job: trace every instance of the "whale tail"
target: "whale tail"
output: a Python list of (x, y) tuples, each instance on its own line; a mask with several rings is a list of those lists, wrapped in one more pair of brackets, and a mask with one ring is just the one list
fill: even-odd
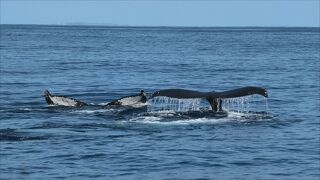
[(69, 97), (61, 96), (57, 96), (53, 95), (47, 90), (45, 90), (43, 96), (44, 96), (46, 101), (48, 105), (65, 106), (69, 106), (78, 107), (88, 105), (85, 103), (80, 101)]
[(147, 97), (146, 92), (145, 94), (144, 90), (141, 90), (139, 94), (132, 95), (123, 97), (119, 99), (117, 99), (107, 104), (106, 106), (112, 106), (119, 105), (130, 106), (140, 103), (144, 103), (148, 100)]
[(46, 101), (48, 105), (52, 105), (55, 103), (51, 100), (51, 96), (52, 96), (48, 90), (45, 90), (43, 96), (44, 96)]
[(227, 91), (219, 92), (202, 92), (189, 90), (181, 89), (167, 89), (158, 91), (153, 94), (151, 98), (158, 96), (164, 96), (174, 98), (183, 99), (198, 98), (207, 99), (211, 106), (213, 111), (222, 111), (222, 101), (223, 99), (240, 97), (257, 94), (268, 98), (268, 94), (266, 89), (259, 87), (255, 87), (249, 86), (247, 87), (239, 88)]
[(51, 95), (49, 91), (47, 90), (44, 91), (44, 96), (46, 96)]
[(256, 87), (248, 86), (249, 87), (244, 87), (231, 90), (227, 91), (219, 92), (212, 92), (208, 94), (210, 96), (208, 97), (219, 98), (235, 98), (240, 97), (257, 94), (266, 97), (268, 97), (268, 94), (266, 89), (260, 87)]

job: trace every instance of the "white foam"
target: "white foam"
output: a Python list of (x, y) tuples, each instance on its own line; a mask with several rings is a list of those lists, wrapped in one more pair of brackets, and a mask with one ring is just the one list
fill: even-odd
[(214, 124), (223, 123), (229, 121), (231, 121), (231, 119), (225, 118), (216, 119), (212, 118), (194, 118), (196, 119), (180, 120), (169, 122), (167, 123), (170, 124), (179, 124), (183, 125), (196, 124)]
[(134, 122), (160, 122), (160, 120), (164, 119), (160, 117), (150, 116), (139, 116), (141, 117), (136, 117), (129, 120), (129, 121)]
[(246, 114), (241, 112), (237, 112), (229, 111), (228, 113), (228, 117), (233, 118), (241, 118), (245, 116)]
[(33, 110), (30, 108), (19, 108), (19, 110), (29, 111)]
[(99, 113), (112, 112), (115, 110), (113, 109), (96, 109), (94, 110), (76, 110), (71, 112), (73, 113), (88, 114)]
[(169, 121), (164, 117), (146, 116), (142, 117), (138, 117), (130, 119), (131, 123), (132, 122), (147, 124), (153, 124), (172, 125), (181, 125), (200, 124), (215, 124), (222, 123), (230, 121), (236, 121), (235, 119), (227, 118), (221, 118), (217, 119), (213, 118), (207, 118), (205, 117), (201, 118), (187, 119), (173, 120)]
[(104, 102), (106, 103), (99, 103), (98, 105), (104, 106), (108, 104), (108, 102)]
[(128, 120), (132, 122), (143, 123), (171, 125), (180, 125), (201, 124), (216, 124), (230, 122), (248, 122), (265, 120), (269, 120), (271, 119), (269, 115), (267, 114), (250, 113), (236, 112), (228, 112), (225, 116), (221, 116), (217, 115), (212, 117), (199, 117), (191, 118), (193, 117), (187, 115), (183, 116), (177, 115), (181, 113), (177, 113), (173, 111), (163, 111), (159, 112), (150, 112), (146, 114), (142, 115), (137, 115), (139, 116)]

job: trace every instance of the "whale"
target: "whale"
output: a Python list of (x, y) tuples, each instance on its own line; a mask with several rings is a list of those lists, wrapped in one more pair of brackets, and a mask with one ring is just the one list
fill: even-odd
[(143, 91), (145, 90), (141, 90), (139, 94), (132, 95), (123, 97), (119, 99), (117, 99), (105, 105), (108, 106), (120, 106), (118, 105), (125, 106), (133, 106), (142, 103), (146, 103), (148, 99), (147, 96), (147, 94)]
[[(268, 97), (268, 93), (266, 89), (260, 87), (249, 86), (226, 91), (218, 92), (213, 91), (209, 92), (204, 92), (192, 90), (182, 89), (165, 89), (154, 92), (151, 97), (146, 94), (142, 89), (139, 94), (130, 95), (112, 101), (102, 106), (106, 107), (121, 106), (129, 106), (138, 107), (146, 105), (146, 102), (151, 99), (156, 97), (161, 96), (172, 98), (183, 99), (191, 99), (195, 98), (206, 99), (211, 106), (213, 112), (223, 111), (222, 108), (223, 99), (234, 98), (252, 95), (256, 94), (261, 96)], [(83, 106), (87, 106), (88, 104), (73, 98), (64, 96), (60, 96), (52, 95), (48, 90), (44, 90), (44, 96), (46, 101), (48, 105), (63, 106), (79, 107)]]
[(223, 99), (240, 97), (257, 94), (266, 97), (268, 97), (268, 93), (266, 89), (260, 87), (246, 86), (248, 87), (244, 87), (231, 90), (227, 91), (217, 92), (213, 91), (209, 92), (203, 92), (191, 90), (181, 89), (166, 89), (157, 91), (152, 94), (151, 98), (154, 98), (158, 96), (163, 96), (171, 98), (184, 99), (192, 99), (194, 98), (205, 99), (210, 103), (212, 110), (213, 111), (217, 112), (218, 111), (223, 111), (222, 108), (222, 101)]
[[(48, 105), (55, 106), (62, 106), (75, 107), (88, 106), (89, 104), (73, 98), (65, 96), (61, 96), (53, 95), (47, 90), (44, 91), (44, 96), (46, 101)], [(141, 105), (145, 105), (146, 101), (148, 100), (147, 95), (142, 89), (139, 94), (136, 94), (127, 96), (114, 100), (113, 101), (106, 104), (101, 106), (105, 107), (124, 106), (134, 106), (139, 104)]]
[(47, 89), (46, 91), (45, 89), (43, 97), (44, 96), (46, 101), (48, 105), (55, 106), (66, 106), (75, 107), (79, 107), (87, 105), (87, 104), (83, 102), (73, 98), (64, 96), (60, 96), (52, 95)]

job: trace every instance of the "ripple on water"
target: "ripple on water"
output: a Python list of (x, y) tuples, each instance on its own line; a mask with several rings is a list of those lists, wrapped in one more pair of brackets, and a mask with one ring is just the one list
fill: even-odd
[(18, 130), (12, 129), (0, 129), (0, 141), (19, 141), (36, 140), (45, 140), (49, 138), (46, 136), (39, 136), (33, 135), (29, 133), (21, 132), (16, 131)]

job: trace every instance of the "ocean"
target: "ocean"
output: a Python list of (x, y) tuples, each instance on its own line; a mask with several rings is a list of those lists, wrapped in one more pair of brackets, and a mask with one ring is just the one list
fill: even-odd
[[(190, 27), (124, 27), (78, 26), (14, 25), (1, 25), (0, 51), (0, 179), (42, 179), (46, 178), (87, 179), (296, 179), (320, 179), (320, 28), (218, 27), (214, 28)], [(141, 89), (150, 94), (160, 89), (179, 88), (206, 92), (230, 90), (247, 86), (256, 86), (266, 88), (269, 94), (268, 98), (253, 96), (224, 101), (224, 109), (228, 112), (221, 116), (210, 111), (209, 104), (196, 99), (190, 100), (181, 105), (180, 101), (149, 101), (143, 107), (121, 107), (107, 108), (99, 106), (121, 97), (139, 93)], [(55, 95), (63, 95), (83, 101), (92, 105), (87, 107), (67, 107), (47, 106), (42, 92), (47, 89)]]

